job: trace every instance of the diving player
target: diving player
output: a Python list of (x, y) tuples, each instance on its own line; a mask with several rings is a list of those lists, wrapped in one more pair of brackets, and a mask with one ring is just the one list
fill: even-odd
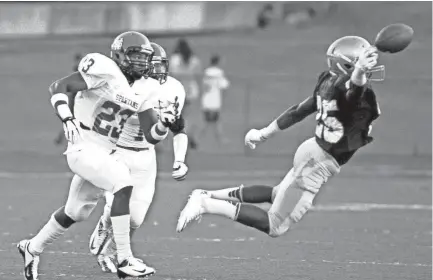
[[(266, 127), (259, 130), (253, 128), (245, 135), (245, 144), (254, 149), (257, 144), (264, 141), (279, 131), (288, 128), (316, 112), (316, 123), (315, 136), (303, 142), (298, 148), (294, 156), (293, 167), (279, 184), (275, 186), (254, 185), (247, 187), (242, 186), (212, 191), (194, 190), (191, 195), (178, 220), (177, 231), (181, 232), (192, 221), (204, 214), (214, 214), (226, 217), (240, 223), (257, 229), (273, 237), (281, 236), (303, 217), (311, 207), (314, 199), (322, 186), (332, 177), (338, 174), (342, 165), (346, 164), (356, 151), (373, 140), (370, 134), (372, 122), (380, 116), (379, 107), (369, 81), (373, 79), (373, 73), (383, 73), (385, 66), (376, 66), (378, 57), (377, 50), (365, 39), (355, 36), (347, 36), (339, 39), (330, 45), (327, 52), (327, 60), (329, 69), (320, 75), (313, 94), (302, 102), (289, 108)], [(251, 204), (265, 202), (272, 203), (268, 212)]]

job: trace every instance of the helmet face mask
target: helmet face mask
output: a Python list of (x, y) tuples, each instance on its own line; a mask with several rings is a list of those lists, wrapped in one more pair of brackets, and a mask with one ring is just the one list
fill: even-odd
[(169, 61), (166, 59), (154, 59), (153, 61), (152, 59), (153, 71), (151, 75), (154, 78), (160, 81), (161, 84), (165, 83), (167, 79), (169, 68)]
[(151, 62), (153, 54), (149, 52), (145, 52), (132, 48), (128, 48), (125, 53), (125, 58), (128, 63), (127, 68), (127, 72), (128, 70), (129, 74), (137, 77), (148, 77), (152, 70), (152, 64)]
[(154, 53), (152, 61), (152, 65), (153, 67), (151, 77), (159, 81), (161, 83), (159, 84), (164, 84), (167, 80), (168, 75), (169, 71), (169, 61), (167, 57), (167, 55), (164, 49), (159, 45), (153, 42), (152, 41), (151, 45), (154, 51)]
[(119, 67), (126, 76), (134, 80), (137, 80), (143, 77), (146, 78), (152, 73), (152, 63), (151, 63), (154, 52), (147, 37), (140, 33), (134, 31), (130, 31), (121, 34), (115, 38), (111, 47), (111, 58), (117, 63)]
[[(327, 61), (329, 69), (332, 73), (336, 74), (351, 75), (354, 69), (355, 65), (360, 53), (365, 49), (371, 47), (370, 43), (362, 37), (354, 36), (345, 36), (333, 42), (328, 49), (327, 54)], [(372, 68), (368, 70), (366, 74), (369, 81), (383, 81), (385, 77), (385, 65), (380, 65)]]

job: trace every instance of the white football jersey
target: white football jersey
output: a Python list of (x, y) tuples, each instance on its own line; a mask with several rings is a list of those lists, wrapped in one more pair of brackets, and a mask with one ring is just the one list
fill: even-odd
[(227, 79), (223, 70), (218, 67), (213, 66), (208, 68), (204, 71), (203, 80), (203, 91), (201, 103), (202, 103), (202, 108), (206, 110), (220, 110), (222, 103), (222, 91), (227, 89), (231, 83)]
[[(117, 144), (125, 147), (144, 148), (150, 148), (154, 146), (154, 145), (147, 142), (144, 136), (144, 132), (140, 129), (139, 120), (137, 114), (136, 114), (129, 118), (126, 122), (123, 128), (118, 141)], [(178, 111), (180, 115), (181, 114), (185, 101), (185, 91), (183, 85), (179, 81), (172, 77), (168, 76), (167, 80), (164, 84), (160, 85), (161, 91), (155, 101), (160, 101), (164, 103), (175, 102), (176, 96), (179, 103)]]
[(87, 84), (88, 90), (80, 92), (76, 99), (74, 110), (76, 119), (91, 130), (91, 132), (84, 131), (84, 140), (95, 142), (100, 145), (111, 146), (118, 140), (120, 132), (127, 119), (138, 112), (144, 111), (155, 106), (154, 102), (160, 88), (159, 82), (151, 78), (138, 80), (131, 86), (128, 81), (115, 62), (110, 58), (98, 53), (92, 53), (87, 55), (81, 60), (78, 70)]

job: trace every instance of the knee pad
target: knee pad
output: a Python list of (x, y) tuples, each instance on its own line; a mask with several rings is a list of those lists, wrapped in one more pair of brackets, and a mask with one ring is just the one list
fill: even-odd
[(67, 205), (65, 207), (65, 214), (69, 217), (76, 222), (80, 222), (86, 220), (90, 215), (93, 211), (96, 206), (96, 203), (88, 203), (90, 204), (85, 204), (81, 205), (78, 207), (71, 207)]
[(272, 237), (277, 237), (282, 235), (287, 232), (290, 228), (292, 224), (299, 222), (302, 218), (312, 206), (312, 203), (315, 196), (314, 194), (308, 191), (303, 191), (301, 197), (298, 201), (293, 209), (287, 217), (283, 212), (281, 213), (269, 211), (268, 213), (270, 224), (270, 230), (269, 235)]
[(289, 230), (291, 223), (290, 218), (288, 217), (284, 218), (280, 215), (278, 213), (268, 212), (269, 222), (270, 226), (269, 235), (271, 237), (278, 237), (284, 234)]
[(299, 222), (302, 218), (312, 206), (312, 203), (315, 195), (312, 193), (308, 191), (304, 191), (301, 197), (301, 198), (296, 205), (290, 215), (290, 217), (295, 223)]
[(102, 194), (100, 190), (96, 188), (92, 185), (84, 180), (80, 176), (75, 175), (72, 180), (69, 193), (68, 198), (66, 202), (64, 211), (66, 215), (70, 217), (73, 221), (79, 222), (85, 220), (92, 212), (96, 206), (98, 201)]
[(145, 218), (148, 211), (150, 205), (150, 201), (131, 201), (130, 204), (131, 227), (131, 228), (135, 229), (139, 228), (142, 224)]

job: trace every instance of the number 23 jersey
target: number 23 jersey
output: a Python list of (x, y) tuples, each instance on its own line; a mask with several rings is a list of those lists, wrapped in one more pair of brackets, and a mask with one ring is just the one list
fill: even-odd
[(91, 141), (103, 146), (110, 147), (117, 142), (120, 133), (127, 119), (136, 113), (155, 107), (155, 98), (158, 94), (160, 89), (159, 83), (155, 80), (150, 78), (137, 80), (131, 85), (115, 62), (110, 58), (98, 53), (92, 53), (87, 55), (81, 60), (78, 70), (87, 84), (88, 89), (79, 93), (75, 101), (75, 116), (82, 124), (90, 129), (91, 133), (85, 133), (85, 140)]
[[(355, 101), (349, 101), (346, 97), (347, 92), (354, 89), (355, 85), (351, 84), (350, 77), (330, 74), (327, 70), (321, 74), (315, 89), (314, 94), (317, 109), (315, 134), (316, 140), (321, 147), (335, 158), (340, 165), (345, 164), (359, 148), (371, 142), (374, 139), (368, 135), (373, 121), (379, 117), (380, 111), (375, 94), (372, 89), (368, 86), (363, 87), (361, 96)], [(361, 91), (361, 88), (356, 89)]]

